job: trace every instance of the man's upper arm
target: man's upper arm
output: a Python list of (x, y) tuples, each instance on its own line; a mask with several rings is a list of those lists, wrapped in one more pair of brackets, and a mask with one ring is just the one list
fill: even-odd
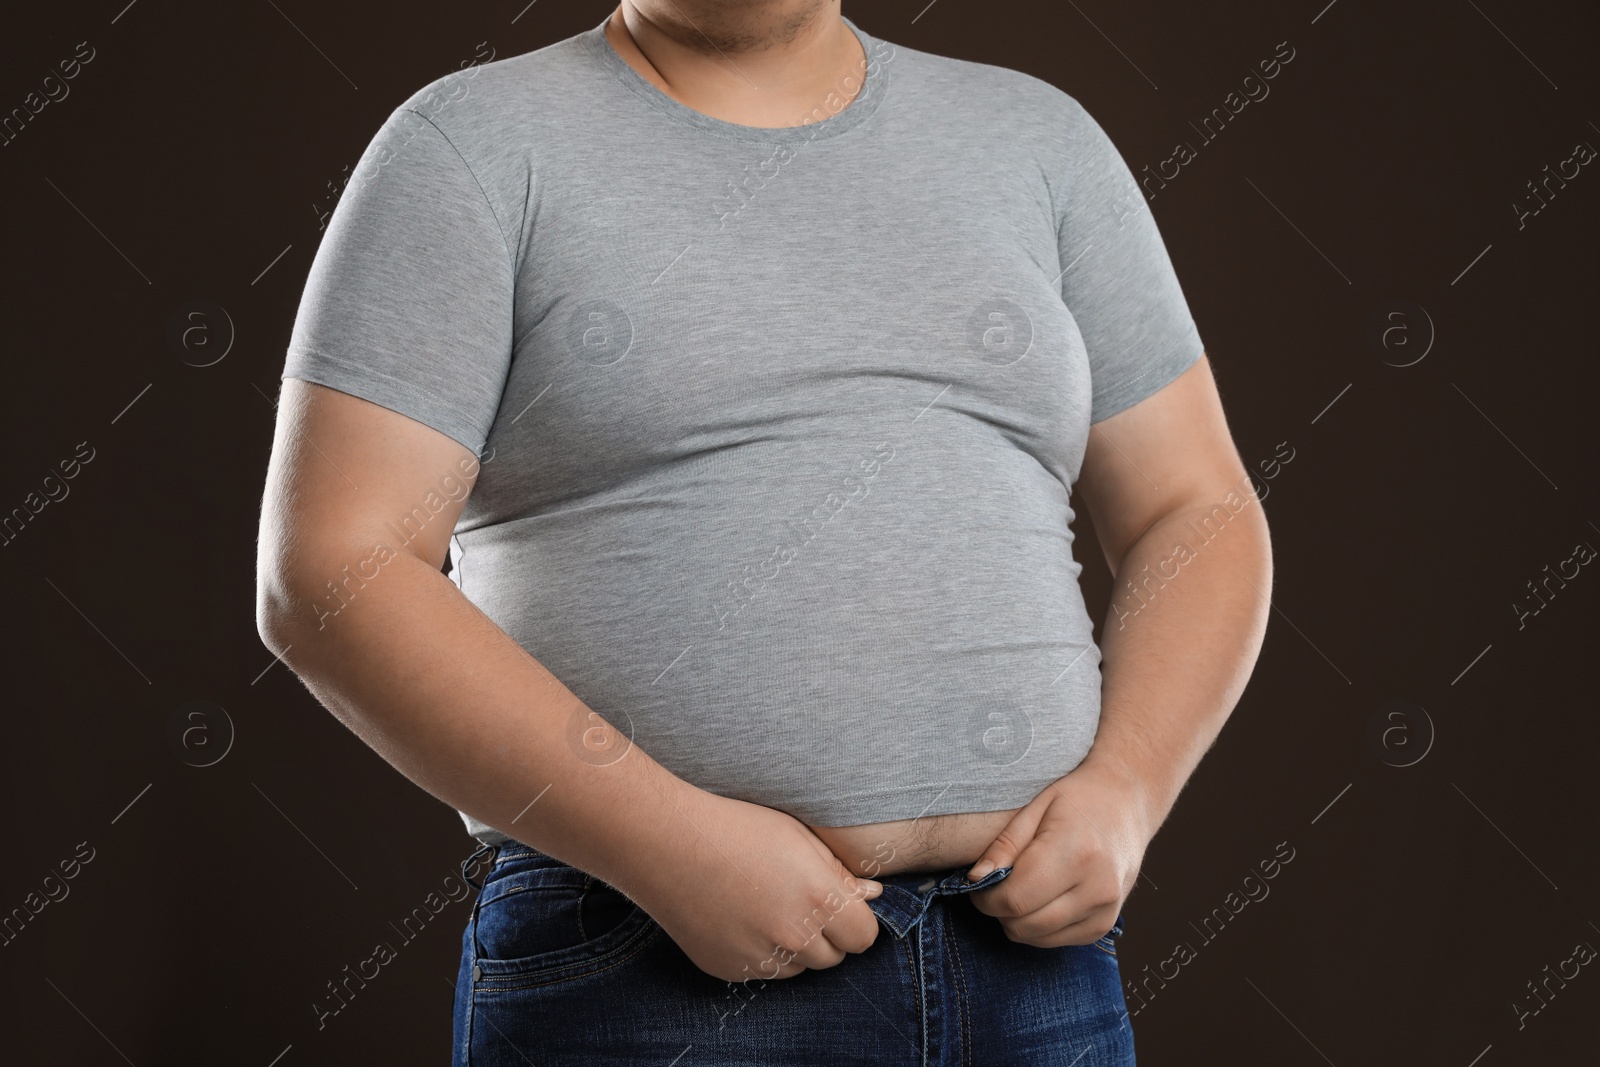
[(287, 350), (277, 430), (263, 511), (258, 563), (258, 619), (265, 623), (308, 610), (301, 598), (327, 598), (376, 574), (392, 552), (407, 552), (440, 568), (501, 402), (511, 364), (515, 294), (511, 251), (488, 193), (459, 147), (436, 123), (404, 104), (392, 111), (369, 142), (335, 208), (307, 276)]
[(371, 140), (335, 208), (307, 276), (287, 348), (283, 377), (314, 382), (389, 408), (448, 435), (481, 454), (497, 415), (512, 361), (515, 291), (511, 255), (495, 212), (475, 174), (441, 128), (403, 106), (392, 113)]
[(1183, 373), (1153, 394), (1092, 426), (1077, 486), (1090, 510), (1098, 539), (1114, 574), (1133, 543), (1158, 520), (1178, 509), (1222, 504), (1230, 491), (1247, 500), (1253, 496), (1247, 474), (1230, 435), (1208, 358), (1204, 354)]
[(1082, 336), (1090, 374), (1089, 435), (1077, 485), (1091, 513), (1099, 540), (1114, 574), (1133, 543), (1159, 519), (1181, 508), (1222, 502), (1229, 489), (1249, 488), (1227, 429), (1204, 347), (1155, 218), (1131, 170), (1103, 128), (1074, 98), (1064, 96), (1057, 207), (1062, 297)]
[(338, 589), (350, 573), (370, 581), (395, 554), (408, 552), (437, 569), (442, 566), (452, 532), (478, 474), (477, 456), (446, 434), (378, 404), (308, 381), (285, 378), (263, 504), (258, 550), (257, 621), (263, 628), (283, 621), (284, 613), (305, 612), (300, 598), (324, 596), (329, 581)]

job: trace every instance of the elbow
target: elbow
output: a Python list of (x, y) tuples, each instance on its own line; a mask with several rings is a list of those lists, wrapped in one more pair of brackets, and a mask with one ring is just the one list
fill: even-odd
[(1256, 535), (1256, 544), (1258, 556), (1258, 565), (1265, 590), (1270, 591), (1275, 571), (1273, 557), (1271, 531), (1263, 509), (1259, 504), (1253, 509), (1256, 513), (1253, 517), (1253, 529)]
[(258, 636), (267, 649), (277, 656), (281, 656), (284, 650), (290, 642), (287, 637), (286, 616), (258, 589), (255, 608), (256, 626)]
[(335, 613), (341, 602), (329, 576), (337, 578), (338, 543), (300, 527), (292, 527), (280, 522), (264, 521), (257, 544), (254, 605), (257, 634), (265, 646), (281, 659), (289, 646), (324, 627), (331, 610), (323, 604), (331, 599)]
[(264, 645), (276, 656), (280, 656), (293, 641), (293, 597), (283, 585), (264, 574), (258, 572), (255, 599), (255, 616), (257, 633)]
[(264, 552), (258, 556), (255, 596), (255, 616), (257, 633), (265, 646), (279, 657), (306, 632), (307, 626), (316, 629), (327, 614), (319, 605), (305, 567), (294, 565), (289, 561)]

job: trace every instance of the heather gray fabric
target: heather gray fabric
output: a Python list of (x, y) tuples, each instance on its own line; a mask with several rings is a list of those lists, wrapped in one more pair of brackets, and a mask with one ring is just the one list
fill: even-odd
[[(548, 47), (465, 69), (425, 86), (394, 111), (366, 149), (331, 219), (307, 280), (283, 373), (363, 397), (437, 429), (485, 460), (451, 544), (452, 577), (464, 594), (584, 700), (675, 774), (703, 788), (832, 826), (1021, 806), (1080, 762), (1096, 736), (1101, 661), (1078, 585), (1067, 496), (1080, 468), (1089, 426), (1151, 395), (1192, 364), (1204, 348), (1146, 201), (1115, 147), (1074, 98), (1031, 75), (886, 44), (849, 21), (870, 61), (856, 100), (818, 101), (820, 121), (774, 130), (728, 124), (678, 104), (629, 68), (597, 27)], [(469, 831), (487, 843), (515, 838), (462, 813)]]

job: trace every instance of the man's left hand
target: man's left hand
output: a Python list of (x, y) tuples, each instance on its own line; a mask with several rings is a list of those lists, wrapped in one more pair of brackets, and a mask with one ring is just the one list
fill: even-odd
[(1144, 853), (1153, 835), (1145, 790), (1132, 776), (1086, 759), (1078, 768), (1058, 780), (1017, 812), (968, 873), (974, 880), (1001, 866), (1014, 868), (998, 885), (969, 894), (979, 911), (997, 918), (1011, 941), (1041, 947), (1088, 944), (1109, 932), (1136, 880)]

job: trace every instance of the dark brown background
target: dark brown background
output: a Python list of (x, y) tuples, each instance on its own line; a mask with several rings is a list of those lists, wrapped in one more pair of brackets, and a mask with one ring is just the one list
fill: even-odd
[[(1576, 2), (1298, 3), (915, 3), (848, 3), (864, 29), (901, 45), (1031, 71), (1080, 99), (1139, 171), (1190, 139), (1199, 153), (1152, 203), (1208, 347), (1243, 458), (1253, 468), (1286, 440), (1296, 457), (1267, 485), (1278, 572), (1271, 629), (1250, 689), (1151, 849), (1128, 912), (1121, 967), (1132, 980), (1188, 942), (1198, 954), (1133, 1017), (1142, 1064), (1504, 1065), (1596, 1062), (1600, 964), (1588, 965), (1520, 1029), (1511, 1004), (1581, 941), (1600, 948), (1594, 661), (1600, 575), (1589, 565), (1520, 630), (1512, 605), (1529, 581), (1600, 537), (1595, 476), (1595, 224), (1600, 165), (1590, 164), (1520, 230), (1512, 205), (1541, 170), (1600, 140), (1595, 78), (1596, 9)], [(488, 44), (504, 58), (594, 26), (607, 3), (145, 3), (110, 2), (7, 10), (0, 108), (9, 112), (85, 39), (97, 55), (0, 155), (6, 235), (6, 444), (0, 511), (10, 512), (83, 440), (96, 457), (0, 554), (9, 626), (4, 777), (9, 818), (0, 911), (8, 914), (82, 841), (96, 850), (69, 888), (1, 949), (9, 1063), (446, 1063), (453, 981), (466, 903), (452, 904), (409, 945), (391, 929), (472, 851), (457, 815), (398, 776), (316, 704), (258, 640), (253, 621), (254, 539), (284, 346), (319, 234), (314, 210), (395, 104)], [(1390, 367), (1367, 336), (1368, 322), (1405, 302), (1424, 308), (1437, 336), (1421, 363)], [(189, 700), (222, 706), (237, 735), (220, 763), (194, 768), (169, 732)], [(1284, 40), (1297, 55), (1211, 145), (1190, 128)], [(220, 363), (168, 342), (174, 315), (196, 298), (225, 309), (237, 336)], [(319, 1032), (311, 1001), (382, 939), (400, 956)], [(1212, 942), (1194, 929), (1282, 841), (1296, 857)], [(1385, 748), (1370, 733), (1387, 700), (1409, 702)], [(1427, 326), (1413, 310), (1391, 364), (1421, 351)], [(1102, 610), (1110, 582), (1091, 561), (1093, 603)]]

